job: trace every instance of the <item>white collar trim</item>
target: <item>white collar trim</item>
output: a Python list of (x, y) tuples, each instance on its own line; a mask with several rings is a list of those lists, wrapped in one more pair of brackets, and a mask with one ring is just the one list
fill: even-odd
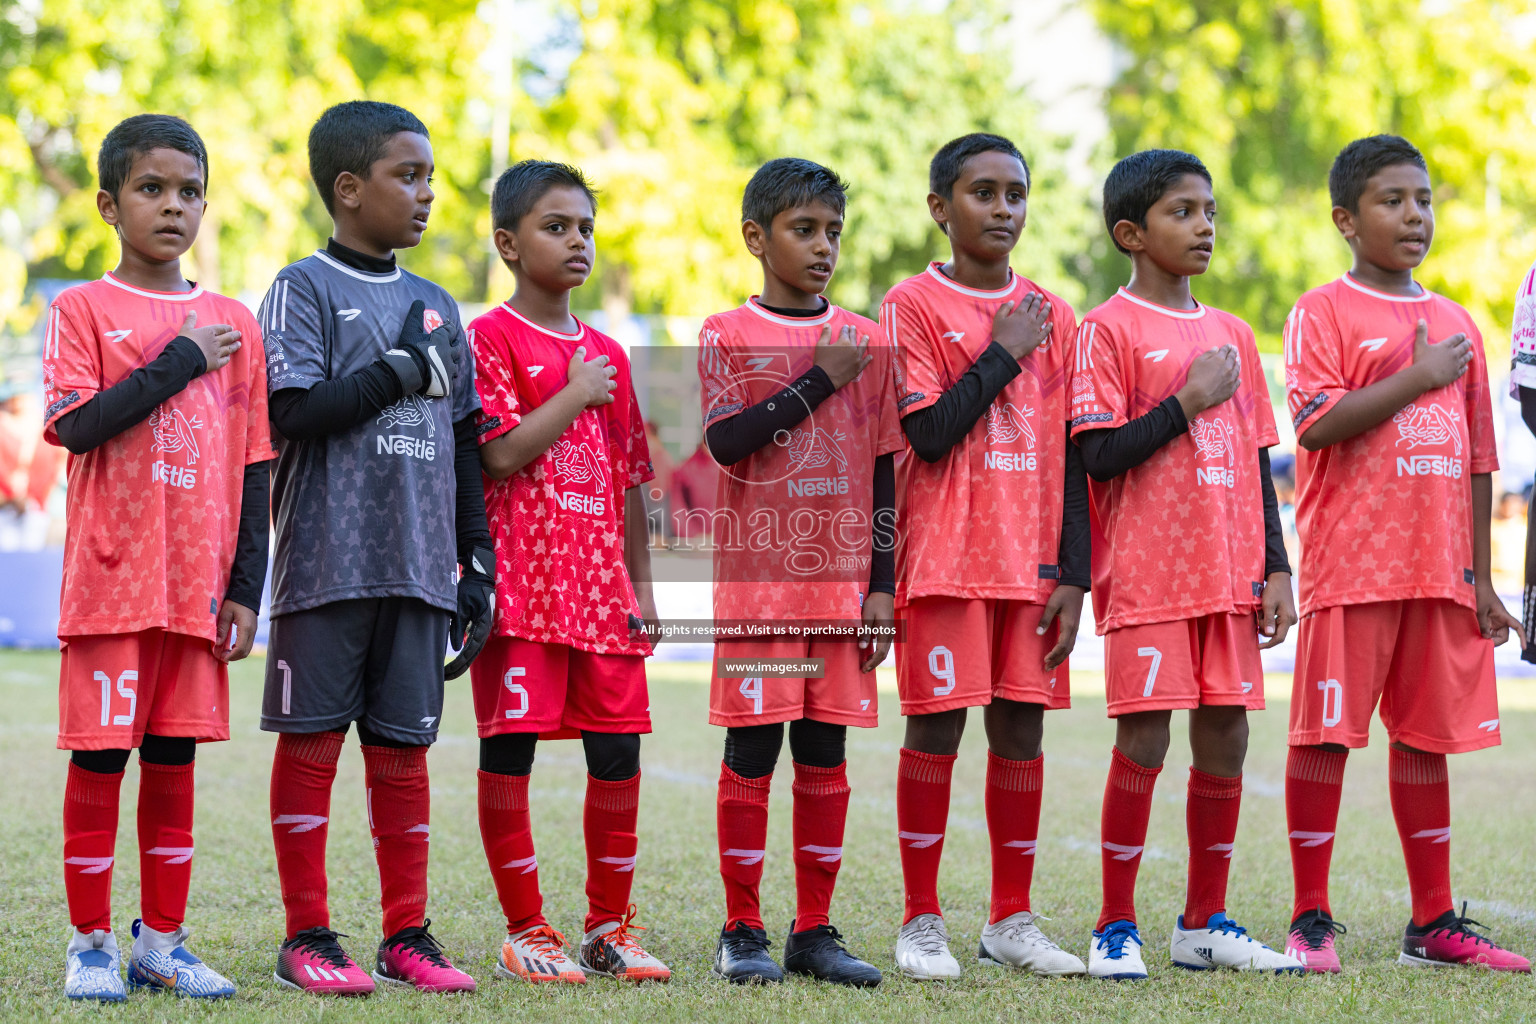
[(359, 271), (340, 262), (323, 250), (317, 250), (314, 255), (329, 266), (359, 280), (377, 284), (388, 283), (398, 280), (402, 272), (398, 266), (391, 272), (387, 274), (378, 274)]
[(1432, 293), (1420, 283), (1421, 294), (1417, 296), (1401, 296), (1382, 292), (1364, 285), (1353, 278), (1347, 271), (1342, 278), (1345, 284), (1355, 290), (1372, 297), (1388, 301), (1407, 303), (1425, 302), (1431, 298)]
[(776, 314), (761, 306), (758, 297), (753, 296), (743, 305), (750, 311), (774, 324), (793, 327), (813, 327), (826, 325), (832, 318), (836, 307), (828, 299), (827, 308), (815, 317), (787, 317)]
[(144, 297), (158, 300), (180, 302), (190, 301), (199, 298), (205, 290), (199, 285), (195, 285), (190, 291), (183, 293), (172, 293), (139, 289), (123, 282), (109, 272), (103, 276), (102, 280), (109, 284), (133, 294)]
[(1188, 320), (1200, 319), (1205, 316), (1207, 308), (1196, 300), (1196, 310), (1177, 310), (1154, 303), (1135, 296), (1122, 286), (1118, 289), (1117, 294), (1135, 304), (1164, 315), (1174, 318)]
[(1007, 297), (1017, 286), (1020, 280), (1019, 276), (1009, 269), (1009, 282), (1004, 288), (997, 290), (987, 290), (975, 289), (964, 286), (950, 279), (939, 270), (937, 263), (930, 262), (927, 268), (927, 273), (933, 278), (948, 288), (970, 297), (985, 299), (1002, 299)]
[(573, 334), (554, 331), (534, 323), (520, 314), (507, 303), (503, 302), (500, 307), (523, 324), (546, 335), (565, 341), (579, 341), (584, 337), (586, 326), (577, 318), (578, 330)]

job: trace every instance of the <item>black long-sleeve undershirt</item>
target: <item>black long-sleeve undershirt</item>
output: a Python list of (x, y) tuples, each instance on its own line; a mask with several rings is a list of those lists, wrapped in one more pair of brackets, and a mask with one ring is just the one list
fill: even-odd
[[(1149, 412), (1119, 427), (1082, 432), (1075, 440), (1081, 451), (1088, 474), (1098, 481), (1106, 482), (1144, 463), (1166, 444), (1189, 431), (1188, 419), (1176, 397), (1170, 396)], [(1259, 470), (1265, 532), (1265, 576), (1275, 572), (1291, 572), (1285, 546), (1277, 499), (1272, 479), (1268, 449), (1260, 448), (1259, 453)]]
[[(58, 419), (53, 429), (65, 448), (75, 455), (83, 455), (147, 419), (161, 403), (175, 396), (206, 370), (206, 359), (196, 343), (179, 335), (151, 362)], [(269, 467), (263, 462), (244, 467), (236, 548), (225, 598), (253, 609), (259, 609), (267, 568), (269, 513)]]
[(267, 571), (270, 522), (270, 467), (266, 461), (246, 465), (243, 476), (242, 495), (235, 556), (225, 597), (252, 610), (259, 610)]
[(454, 424), (455, 453), (456, 511), (455, 523), (457, 554), (460, 566), (469, 566), (471, 552), (477, 546), (491, 549), (492, 545), (485, 503), (476, 419), (474, 414), (463, 418)]
[(1280, 518), (1278, 501), (1272, 478), (1268, 448), (1259, 448), (1260, 481), (1265, 531), (1265, 577), (1277, 572), (1292, 573), (1285, 546), (1282, 522)]
[(63, 415), (54, 425), (55, 433), (66, 449), (76, 455), (83, 455), (145, 420), (163, 402), (184, 390), (190, 382), (206, 370), (206, 360), (200, 348), (189, 338), (177, 335), (150, 364), (133, 371), (120, 382), (98, 393), (81, 406)]
[(998, 342), (992, 341), (971, 366), (933, 405), (906, 415), (902, 418), (902, 427), (915, 453), (927, 463), (937, 462), (965, 437), (986, 412), (994, 399), (1023, 368)]
[(880, 592), (895, 596), (895, 529), (896, 523), (894, 453), (878, 455), (874, 465), (873, 488), (873, 542), (868, 592), (873, 593)]
[(1518, 389), (1518, 396), (1520, 404), (1522, 420), (1532, 433), (1536, 433), (1536, 388), (1527, 387), (1522, 385)]
[(269, 413), (273, 423), (285, 438), (298, 441), (312, 440), (348, 430), (378, 415), (380, 411), (403, 398), (403, 388), (397, 374), (381, 358), (352, 374), (337, 379), (320, 381), (308, 388), (283, 388), (273, 393), (269, 400)]
[(1153, 409), (1119, 427), (1081, 432), (1075, 439), (1081, 451), (1087, 474), (1097, 481), (1106, 482), (1144, 463), (1167, 443), (1188, 432), (1188, 420), (1176, 397), (1170, 396)]
[(1091, 531), (1088, 484), (1081, 453), (1069, 439), (1066, 445), (1066, 457), (1061, 531), (1058, 549), (1058, 584), (1080, 587), (1085, 591), (1091, 589)]
[(747, 407), (735, 415), (712, 423), (706, 431), (707, 448), (721, 466), (734, 465), (772, 443), (779, 432), (790, 430), (801, 422), (836, 391), (836, 387), (822, 367), (814, 366), (788, 386), (764, 400)]

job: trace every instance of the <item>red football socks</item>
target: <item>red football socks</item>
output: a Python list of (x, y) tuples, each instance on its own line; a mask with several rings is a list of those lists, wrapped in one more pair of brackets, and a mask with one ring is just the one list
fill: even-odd
[(985, 810), (991, 849), (991, 903), (989, 923), (996, 923), (1016, 913), (1030, 910), (1030, 890), (1035, 860), (1043, 781), (1043, 755), (1027, 762), (1005, 759), (989, 751), (985, 793)]
[(192, 832), (194, 811), (194, 763), (176, 766), (147, 763), (140, 758), (141, 777), (138, 804), (138, 823), (141, 875), (141, 915), (145, 926), (163, 933), (175, 931), (184, 922), (194, 851)]
[(1218, 777), (1191, 767), (1187, 791), (1186, 814), (1189, 854), (1186, 900), (1183, 916), (1185, 929), (1203, 928), (1212, 915), (1225, 910), (1230, 860), (1233, 853), (1241, 803), (1242, 777)]
[(1394, 749), (1389, 752), (1390, 800), (1404, 853), (1410, 890), (1414, 924), (1423, 927), (1453, 908), (1450, 880), (1450, 807), (1447, 762), (1444, 754), (1413, 753)]
[(1347, 751), (1330, 751), (1316, 746), (1292, 746), (1288, 754), (1285, 795), (1287, 823), (1294, 880), (1293, 921), (1309, 911), (1318, 910), (1331, 915), (1328, 893), (1330, 864), (1338, 818)]
[(287, 938), (294, 938), (300, 931), (329, 925), (327, 898), (326, 850), (331, 792), (344, 735), (338, 731), (306, 734), (281, 734), (277, 743), (271, 778), (270, 803), (273, 836), (286, 919)]
[(70, 920), (77, 930), (86, 933), (96, 930), (111, 931), (111, 885), (119, 811), (119, 795), (124, 773), (96, 773), (70, 762), (68, 769), (63, 807), (64, 863), (65, 886)]
[(616, 782), (600, 780), (588, 775), (584, 812), (584, 830), (587, 858), (587, 893), (589, 908), (584, 927), (589, 932), (601, 924), (624, 919), (628, 907), (638, 847), (636, 832), (640, 776), (638, 772), (631, 779)]
[(794, 928), (801, 931), (828, 924), (829, 908), (842, 858), (844, 836), (850, 791), (846, 776), (846, 761), (831, 768), (808, 766), (795, 762), (793, 788), (793, 835), (797, 906)]
[(952, 770), (957, 755), (938, 755), (902, 748), (900, 752), (897, 787), (897, 821), (905, 896), (904, 924), (920, 914), (942, 914), (937, 892), (937, 880), (949, 807)]
[(364, 757), (370, 827), (380, 876), (383, 935), (389, 938), (404, 929), (423, 925), (426, 905), (430, 826), (430, 795), (425, 746), (401, 747), (377, 747), (364, 744), (361, 748)]
[(727, 930), (742, 922), (751, 928), (762, 929), (759, 891), (765, 853), (770, 789), (773, 774), (751, 779), (739, 776), (722, 761), (717, 791), (717, 836), (721, 873), (726, 896)]
[(515, 776), (478, 771), (479, 819), (482, 839), (494, 885), (506, 920), (509, 935), (547, 922), (543, 915), (528, 801), (529, 775)]
[(1108, 924), (1121, 920), (1136, 921), (1134, 899), (1137, 873), (1144, 847), (1156, 778), (1162, 769), (1139, 766), (1114, 747), (1101, 815), (1101, 860), (1103, 901), (1096, 929), (1101, 930)]

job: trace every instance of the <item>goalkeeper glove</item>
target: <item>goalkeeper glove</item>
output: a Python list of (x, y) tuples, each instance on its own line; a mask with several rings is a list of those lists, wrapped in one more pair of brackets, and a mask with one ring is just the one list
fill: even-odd
[(495, 584), (492, 572), (495, 564), (494, 550), (476, 545), (464, 566), (457, 590), (457, 609), (450, 617), (450, 643), (457, 651), (457, 655), (445, 670), (445, 678), (452, 679), (463, 674), (487, 642), (494, 620), (495, 598)]
[(385, 352), (383, 359), (399, 379), (406, 395), (420, 393), (432, 398), (441, 398), (449, 395), (462, 355), (454, 327), (444, 322), (429, 332), (426, 325), (424, 301), (418, 299), (410, 306), (396, 346)]

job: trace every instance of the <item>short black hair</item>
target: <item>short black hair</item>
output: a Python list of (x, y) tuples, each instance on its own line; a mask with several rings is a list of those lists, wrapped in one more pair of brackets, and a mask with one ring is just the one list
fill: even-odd
[(202, 171), (206, 188), (208, 173), (208, 158), (204, 142), (188, 122), (176, 116), (157, 114), (139, 114), (119, 122), (103, 139), (97, 159), (99, 187), (111, 194), (115, 202), (136, 158), (154, 149), (166, 147), (195, 157)]
[(1024, 167), (1026, 192), (1031, 184), (1031, 175), (1027, 161), (1014, 143), (1005, 137), (988, 133), (972, 133), (952, 140), (937, 150), (930, 163), (930, 191), (948, 200), (952, 198), (954, 186), (962, 172), (964, 163), (971, 157), (987, 152), (1000, 152), (1018, 159)]
[(1386, 167), (1401, 164), (1411, 164), (1428, 173), (1427, 163), (1418, 149), (1401, 136), (1388, 134), (1379, 134), (1356, 140), (1347, 145), (1335, 158), (1329, 174), (1329, 189), (1331, 202), (1334, 207), (1342, 207), (1352, 213), (1357, 213), (1359, 201), (1370, 178)]
[(1186, 175), (1197, 175), (1211, 185), (1213, 179), (1204, 164), (1191, 153), (1171, 149), (1152, 149), (1136, 152), (1122, 159), (1113, 167), (1104, 184), (1102, 203), (1104, 219), (1112, 240), (1120, 253), (1128, 253), (1114, 237), (1114, 226), (1122, 220), (1134, 222), (1145, 229), (1147, 212)]
[(404, 108), (388, 103), (361, 100), (341, 103), (327, 109), (311, 129), (308, 140), (310, 173), (328, 213), (334, 214), (334, 187), (337, 177), (346, 171), (366, 180), (374, 162), (380, 159), (392, 136), (405, 132), (416, 133), (430, 139), (428, 130), (421, 120)]
[(491, 200), (492, 228), (513, 231), (545, 194), (556, 187), (569, 187), (581, 190), (591, 203), (595, 214), (597, 203), (596, 192), (581, 171), (572, 165), (552, 161), (526, 160), (514, 164), (501, 174), (494, 186)]
[(742, 223), (750, 221), (758, 224), (766, 232), (771, 230), (772, 221), (780, 212), (819, 201), (834, 209), (840, 217), (845, 213), (847, 185), (834, 171), (820, 164), (802, 158), (778, 158), (764, 163), (754, 174), (745, 188), (742, 201)]

